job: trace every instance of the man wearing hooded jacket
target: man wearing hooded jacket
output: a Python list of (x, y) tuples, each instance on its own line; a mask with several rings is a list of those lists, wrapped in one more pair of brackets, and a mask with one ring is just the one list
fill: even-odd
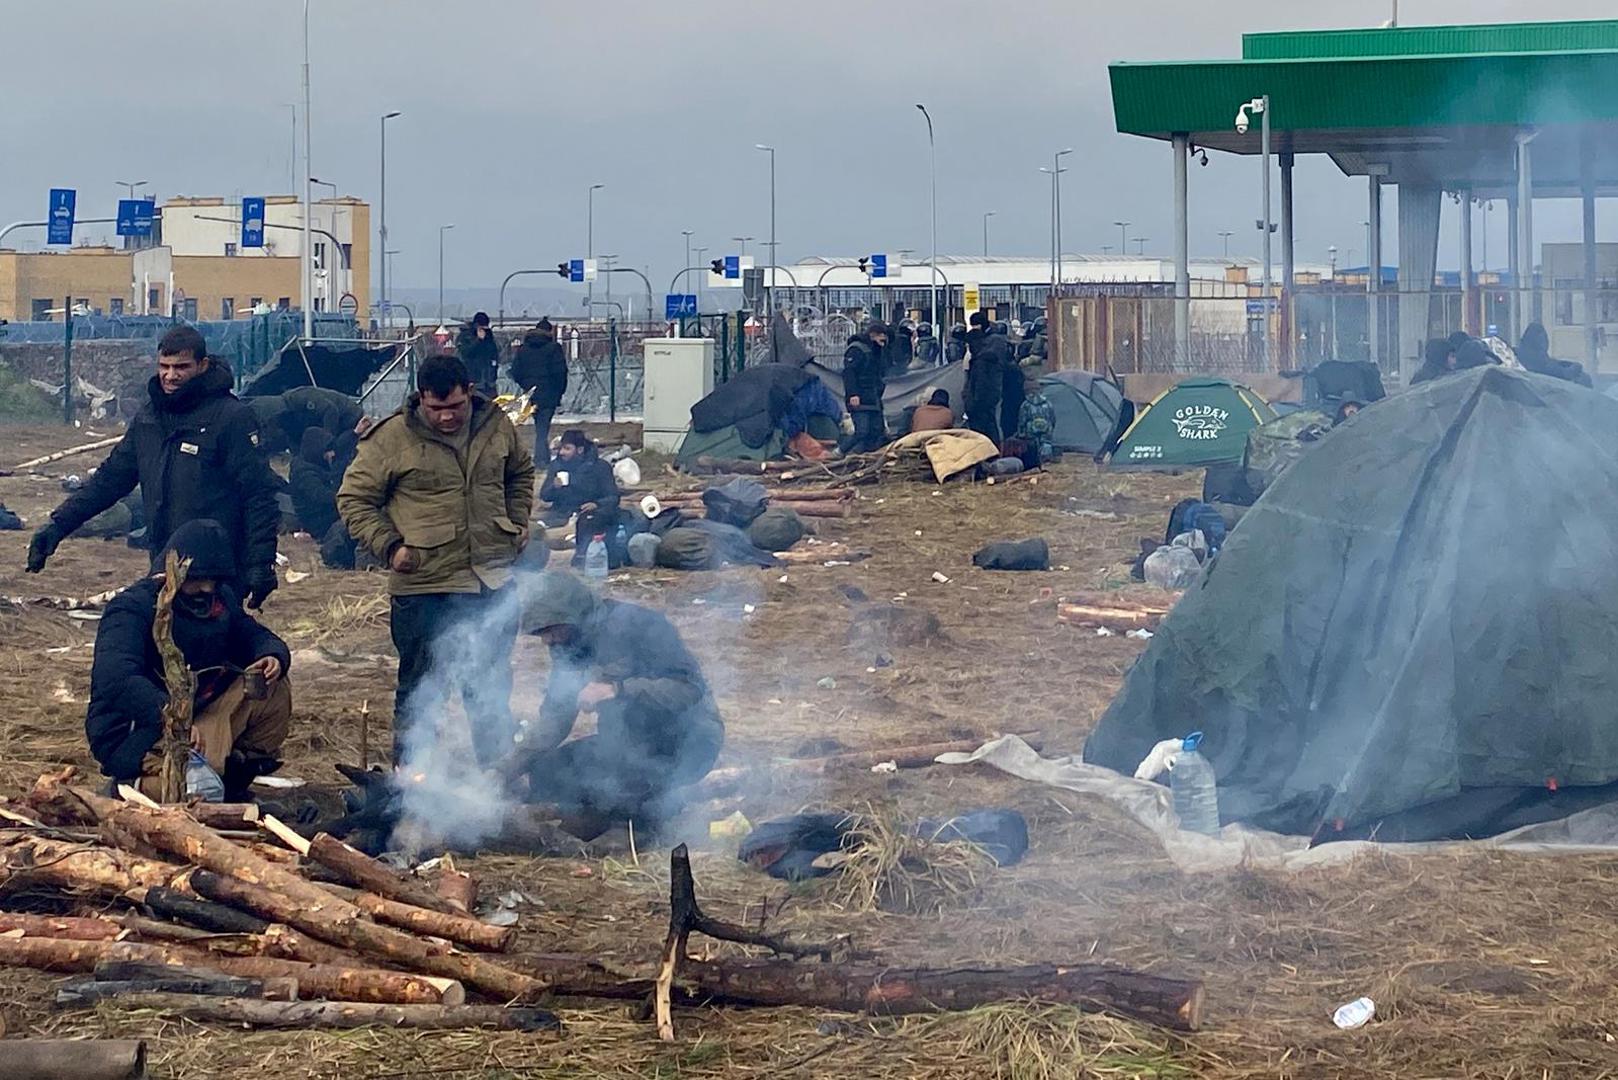
[[(276, 756), (290, 728), (292, 702), (287, 673), (292, 659), (284, 641), (245, 613), (232, 583), (237, 574), (228, 533), (214, 521), (198, 520), (179, 527), (166, 546), (190, 564), (174, 603), (172, 635), (196, 681), (192, 735), (193, 760), (187, 780), (213, 773), (221, 777), (225, 801), (245, 801), (252, 780), (280, 766)], [(97, 629), (86, 728), (90, 749), (107, 777), (138, 785), (149, 796), (157, 797), (161, 763), (160, 742), (168, 696), (162, 662), (152, 637), (158, 597), (166, 576), (161, 572), (124, 590), (107, 605)], [(249, 671), (263, 680), (263, 694), (243, 676)]]
[(239, 577), (235, 581), (249, 608), (257, 609), (277, 586), (275, 560), (280, 516), (276, 496), (280, 484), (261, 449), (258, 423), (253, 410), (234, 396), (232, 370), (221, 360), (208, 358), (204, 339), (194, 328), (181, 326), (167, 332), (158, 345), (158, 371), (148, 383), (148, 398), (122, 439), (82, 488), (63, 502), (31, 540), (26, 569), (39, 573), (64, 538), (140, 486), (151, 552), (160, 554), (176, 531), (190, 521), (213, 520), (225, 529)]

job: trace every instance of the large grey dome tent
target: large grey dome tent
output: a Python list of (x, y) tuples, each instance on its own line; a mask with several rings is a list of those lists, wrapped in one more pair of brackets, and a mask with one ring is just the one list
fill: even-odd
[(1250, 510), (1201, 582), (1187, 591), (1133, 668), (1085, 747), (1085, 760), (1129, 773), (1159, 740), (1199, 730), (1218, 777), (1221, 819), (1320, 839), (1372, 835), (1391, 840), (1488, 835), (1618, 798), (1618, 534), (1610, 509), (1618, 503), (1618, 402), (1557, 379), (1488, 366), (1425, 384), (1359, 413), (1290, 467)]

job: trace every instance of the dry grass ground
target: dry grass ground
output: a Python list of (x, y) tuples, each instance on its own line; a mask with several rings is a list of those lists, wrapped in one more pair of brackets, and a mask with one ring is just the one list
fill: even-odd
[[(700, 895), (713, 914), (811, 933), (853, 932), (859, 945), (906, 963), (1096, 959), (1207, 981), (1206, 1030), (1190, 1036), (1023, 1002), (956, 1015), (884, 1019), (785, 1010), (680, 1012), (678, 1043), (659, 1044), (652, 1029), (622, 1006), (569, 1003), (562, 1040), (507, 1033), (242, 1033), (119, 1011), (55, 1014), (45, 1006), (54, 980), (27, 972), (0, 972), (0, 1007), (12, 1033), (142, 1034), (153, 1041), (157, 1075), (192, 1080), (261, 1075), (293, 1077), (988, 1077), (1023, 1080), (1065, 1077), (1618, 1077), (1618, 858), (1531, 858), (1493, 853), (1360, 860), (1348, 866), (1283, 877), (1250, 872), (1190, 877), (1175, 870), (1141, 831), (1105, 805), (975, 767), (799, 779), (748, 797), (742, 809), (754, 821), (809, 806), (869, 810), (900, 819), (990, 805), (1014, 806), (1029, 817), (1033, 847), (1023, 864), (956, 875), (925, 916), (883, 910), (828, 881), (788, 887), (743, 866), (713, 844), (693, 857)], [(699, 574), (636, 572), (612, 584), (616, 595), (665, 609), (709, 667), (729, 728), (724, 764), (760, 763), (830, 739), (852, 750), (1041, 729), (1048, 754), (1077, 750), (1141, 645), (1060, 625), (1039, 594), (1117, 589), (1128, 598), (1127, 563), (1138, 537), (1159, 531), (1174, 500), (1195, 489), (1195, 477), (1111, 476), (1079, 461), (1007, 486), (886, 484), (861, 490), (856, 518), (826, 523), (822, 533), (874, 552), (855, 565)], [(265, 616), (300, 652), (293, 670), (297, 715), (287, 771), (325, 782), (333, 760), (357, 760), (361, 708), (370, 709), (372, 750), (385, 745), (393, 682), (381, 579), (322, 571), (312, 544), (290, 539), (283, 549), (307, 578), (276, 593)], [(523, 908), (523, 951), (588, 951), (632, 962), (655, 958), (666, 916), (667, 850), (641, 850), (634, 856), (592, 861), (485, 856), (472, 862), (488, 890), (519, 888), (537, 901)], [(14, 791), (57, 762), (85, 763), (81, 727), (94, 625), (57, 612), (0, 606), (0, 790)], [(89, 595), (135, 578), (145, 563), (119, 543), (71, 540), (41, 576), (21, 574), (27, 533), (0, 533), (0, 595)], [(969, 557), (984, 541), (1043, 535), (1059, 568), (1043, 574), (977, 572)], [(61, 497), (56, 482), (0, 478), (0, 500), (34, 521)], [(0, 465), (74, 441), (59, 430), (0, 429)], [(546, 659), (537, 641), (523, 640), (518, 649), (517, 711), (536, 710)], [(1364, 993), (1378, 1001), (1377, 1021), (1347, 1034), (1330, 1025), (1332, 1008)], [(944, 636), (921, 644), (894, 606), (937, 616)]]

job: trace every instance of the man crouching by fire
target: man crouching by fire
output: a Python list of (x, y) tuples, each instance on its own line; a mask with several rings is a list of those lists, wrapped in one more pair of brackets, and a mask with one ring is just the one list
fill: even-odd
[[(700, 780), (712, 768), (724, 741), (724, 726), (699, 664), (665, 615), (637, 604), (598, 597), (579, 577), (563, 572), (548, 572), (525, 599), (522, 617), (523, 632), (538, 635), (549, 647), (552, 668), (537, 724), (526, 725), (518, 751), (501, 771), (520, 788), (526, 780), (526, 800), (555, 805), (568, 832), (586, 841), (627, 820), (653, 832), (679, 809), (675, 790)], [(598, 733), (564, 744), (581, 713), (595, 714)]]

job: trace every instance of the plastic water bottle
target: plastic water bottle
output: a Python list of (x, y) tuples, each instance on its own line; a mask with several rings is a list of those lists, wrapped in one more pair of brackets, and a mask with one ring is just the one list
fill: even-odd
[(1204, 734), (1194, 732), (1184, 738), (1181, 751), (1174, 762), (1172, 774), (1172, 797), (1175, 811), (1183, 830), (1210, 835), (1218, 835), (1220, 827), (1215, 773), (1210, 763), (1197, 751)]
[(1333, 1019), (1336, 1026), (1341, 1029), (1350, 1030), (1363, 1026), (1375, 1016), (1375, 1003), (1370, 997), (1361, 997), (1340, 1007), (1334, 1012)]
[(187, 796), (206, 802), (224, 802), (225, 788), (221, 778), (198, 751), (193, 749), (189, 751), (186, 768), (186, 780)]
[(609, 561), (604, 534), (597, 534), (590, 542), (586, 550), (584, 564), (585, 576), (590, 579), (605, 580), (609, 572)]

